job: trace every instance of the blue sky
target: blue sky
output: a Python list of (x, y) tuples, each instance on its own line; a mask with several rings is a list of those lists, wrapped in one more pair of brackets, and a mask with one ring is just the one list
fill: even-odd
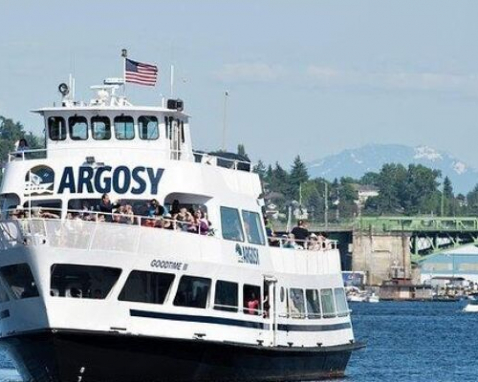
[(227, 147), (232, 150), (241, 142), (253, 158), (289, 165), (295, 155), (300, 154), (304, 160), (313, 160), (329, 154), (371, 143), (422, 144), (445, 150), (478, 168), (477, 138), (478, 134), (478, 1), (361, 1), (357, 0), (343, 1), (147, 1), (129, 2), (113, 0), (71, 2), (47, 0), (42, 1), (0, 0), (0, 114), (23, 122), (29, 130), (40, 133), (42, 121), (27, 111), (58, 101), (57, 86), (73, 71), (77, 82), (77, 98), (88, 99), (91, 95), (88, 86), (100, 83), (105, 77), (122, 75), (120, 48), (127, 48), (131, 58), (160, 65), (160, 86), (153, 89), (131, 85), (127, 91), (133, 103), (159, 104), (161, 94), (169, 95), (169, 64), (176, 66), (176, 95), (184, 99), (191, 121), (196, 149), (214, 149), (220, 147), (223, 116), (223, 92), (229, 90)]

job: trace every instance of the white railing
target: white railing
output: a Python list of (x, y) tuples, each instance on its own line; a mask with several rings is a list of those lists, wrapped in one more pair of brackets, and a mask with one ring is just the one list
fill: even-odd
[[(108, 147), (88, 147), (88, 152), (93, 156), (96, 151), (105, 152), (105, 150), (110, 150), (114, 151), (127, 149), (130, 150), (137, 150), (143, 152), (147, 151), (152, 152), (160, 152), (169, 156), (170, 160), (193, 160), (197, 163), (205, 164), (234, 170), (238, 170), (252, 172), (253, 166), (251, 162), (222, 157), (217, 155), (213, 155), (196, 151), (174, 150), (155, 149), (140, 147), (110, 146)], [(38, 149), (31, 149), (20, 151), (15, 151), (8, 154), (8, 162), (40, 159), (44, 159), (48, 157), (48, 152), (65, 151), (69, 153), (74, 150), (85, 151), (85, 147), (58, 147)]]
[[(11, 217), (0, 221), (0, 244), (5, 249), (18, 245), (35, 245), (46, 244), (58, 247), (67, 247), (87, 249), (124, 250), (136, 252), (140, 244), (131, 238), (139, 238), (140, 234), (136, 231), (143, 227), (169, 230), (204, 236), (216, 237), (214, 228), (209, 224), (208, 230), (202, 229), (200, 221), (183, 221), (173, 218), (143, 216), (116, 212), (110, 213), (88, 210), (68, 210), (66, 219), (61, 219), (62, 209), (53, 208), (32, 207), (24, 210), (10, 210), (6, 212)], [(290, 238), (280, 237), (268, 237), (269, 246), (284, 249), (302, 250), (306, 252), (323, 252), (337, 248), (337, 242), (328, 239), (310, 246), (311, 240), (295, 240), (292, 246)], [(101, 226), (101, 234), (97, 235), (98, 226)], [(103, 236), (112, 237), (109, 239), (102, 238)]]

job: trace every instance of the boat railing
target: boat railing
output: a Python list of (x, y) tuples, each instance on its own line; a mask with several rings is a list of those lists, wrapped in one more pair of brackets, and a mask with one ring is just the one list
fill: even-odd
[(269, 245), (272, 247), (278, 247), (288, 249), (304, 250), (313, 251), (319, 251), (337, 249), (338, 247), (338, 241), (325, 238), (318, 238), (315, 241), (314, 238), (310, 237), (304, 240), (292, 239), (285, 235), (281, 237), (273, 236), (268, 236)]
[[(90, 249), (98, 246), (102, 249), (124, 249), (135, 253), (141, 244), (136, 240), (140, 235), (133, 232), (140, 227), (145, 227), (168, 230), (202, 236), (217, 237), (214, 228), (210, 224), (208, 229), (202, 228), (200, 222), (186, 221), (180, 221), (174, 218), (169, 218), (161, 216), (145, 216), (115, 212), (111, 213), (93, 210), (82, 210), (68, 209), (66, 217), (62, 219), (62, 210), (58, 208), (31, 207), (24, 209), (13, 209), (6, 211), (5, 219), (0, 221), (0, 229), (2, 233), (0, 243), (4, 249), (19, 245), (33, 245), (48, 244), (52, 246), (61, 246), (77, 248)], [(336, 241), (325, 241), (320, 249), (308, 247), (304, 242), (303, 252), (320, 252), (336, 248)], [(286, 246), (285, 242), (280, 245), (284, 250), (297, 249)], [(101, 234), (96, 235), (97, 226), (101, 224)], [(111, 238), (101, 238), (110, 234)]]
[[(198, 163), (240, 171), (252, 172), (253, 166), (251, 162), (237, 159), (223, 157), (218, 154), (214, 155), (198, 151), (177, 150), (163, 149), (156, 149), (140, 147), (127, 147), (128, 150), (137, 150), (143, 152), (153, 152), (162, 153), (168, 155), (171, 160), (182, 161), (192, 161)], [(48, 152), (64, 151), (70, 153), (74, 150), (85, 151), (85, 147), (73, 147), (66, 146), (62, 147), (57, 147), (36, 149), (32, 149), (10, 152), (8, 155), (8, 162), (44, 159), (48, 158)], [(124, 150), (125, 146), (109, 146), (107, 147), (88, 147), (88, 152), (93, 155), (98, 151), (103, 153), (107, 150), (115, 151), (120, 150)]]

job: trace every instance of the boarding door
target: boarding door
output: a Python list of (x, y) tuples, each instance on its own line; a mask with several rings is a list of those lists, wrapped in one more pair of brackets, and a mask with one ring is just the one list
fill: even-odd
[(264, 316), (269, 324), (269, 330), (270, 346), (276, 346), (277, 319), (277, 296), (276, 289), (277, 279), (272, 276), (268, 276), (264, 275), (263, 302), (263, 306)]
[(179, 160), (181, 156), (182, 142), (183, 139), (182, 134), (182, 126), (183, 122), (178, 119), (170, 119), (170, 141), (171, 159), (175, 160)]

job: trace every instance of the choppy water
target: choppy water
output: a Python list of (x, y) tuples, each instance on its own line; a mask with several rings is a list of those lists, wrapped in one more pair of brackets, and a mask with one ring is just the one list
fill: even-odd
[[(347, 377), (333, 382), (379, 382), (390, 381), (425, 382), (478, 381), (478, 313), (462, 313), (461, 310), (466, 303), (435, 303), (405, 302), (401, 303), (381, 302), (377, 304), (352, 304), (354, 328), (357, 339), (369, 341), (367, 349), (357, 352), (353, 355), (347, 370)], [(21, 380), (8, 359), (0, 352), (0, 382), (16, 382)]]

